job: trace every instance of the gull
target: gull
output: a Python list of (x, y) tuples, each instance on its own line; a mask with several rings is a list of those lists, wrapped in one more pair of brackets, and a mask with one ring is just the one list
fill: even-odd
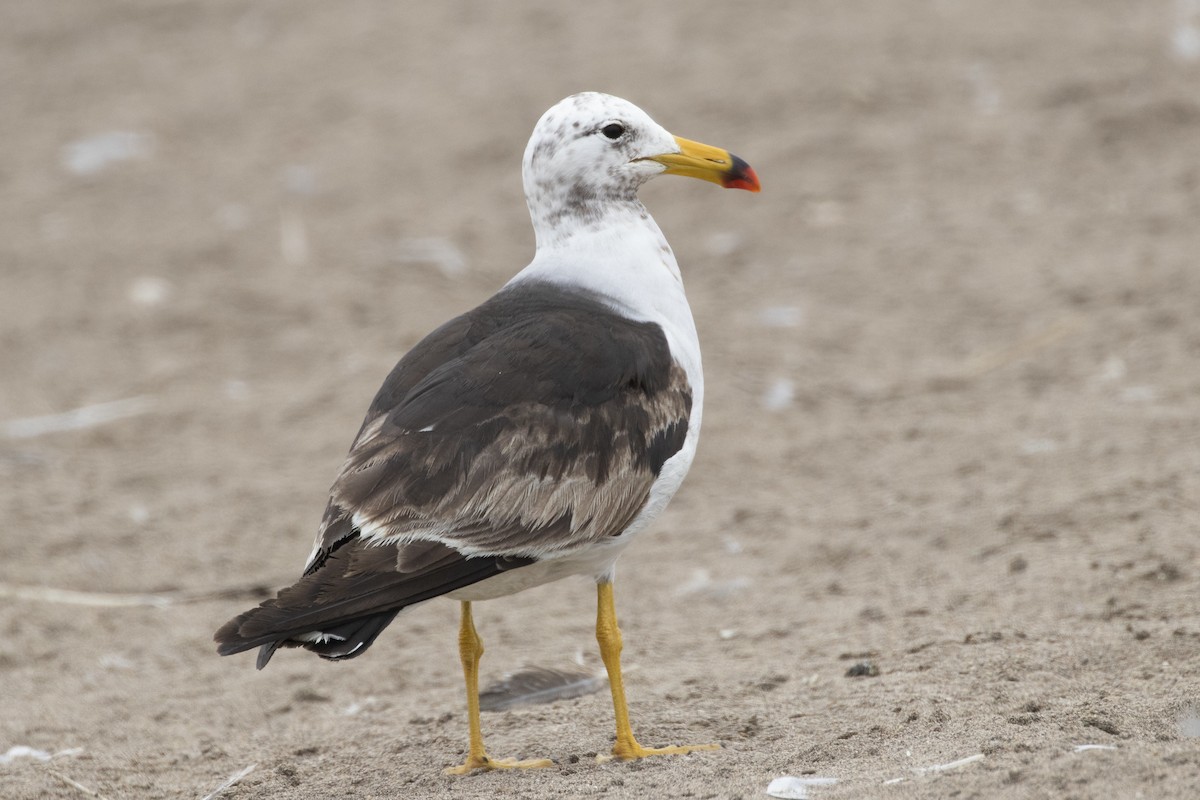
[(682, 175), (757, 193), (760, 181), (746, 162), (722, 149), (675, 137), (628, 100), (589, 91), (565, 98), (540, 117), (525, 151), (521, 176), (536, 238), (535, 258), (490, 299), (434, 330), (400, 359), (376, 395), (334, 483), (312, 552), (299, 581), (221, 627), (214, 636), (222, 656), (256, 648), (260, 670), (280, 647), (302, 647), (332, 661), (359, 657), (402, 609), (442, 596), (461, 602), (460, 657), (466, 685), (469, 729), (468, 757), (448, 772), (549, 766), (550, 760), (492, 759), (484, 748), (479, 716), (478, 674), (483, 645), (473, 622), (472, 604), (579, 574), (597, 582), (597, 641), (609, 678), (617, 729), (611, 757), (624, 760), (713, 748), (716, 744), (644, 748), (632, 732), (620, 666), (622, 639), (616, 616), (613, 587), (616, 558), (660, 514), (680, 486), (693, 460), (701, 424), (704, 386), (698, 337), (673, 250), (636, 194), (643, 183), (660, 175)]

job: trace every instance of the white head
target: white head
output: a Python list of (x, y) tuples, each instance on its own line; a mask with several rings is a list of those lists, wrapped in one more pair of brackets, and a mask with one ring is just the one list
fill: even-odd
[(610, 213), (646, 213), (636, 198), (637, 189), (650, 178), (666, 173), (699, 177), (729, 187), (759, 191), (758, 179), (745, 162), (725, 151), (672, 136), (638, 107), (620, 98), (593, 91), (569, 96), (548, 110), (537, 123), (523, 157), (523, 179), (526, 198), (539, 240), (566, 225), (578, 227), (601, 224)]

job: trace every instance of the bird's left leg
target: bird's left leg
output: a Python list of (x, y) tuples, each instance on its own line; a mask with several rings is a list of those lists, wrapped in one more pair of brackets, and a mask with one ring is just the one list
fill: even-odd
[(613, 758), (624, 760), (632, 760), (654, 755), (683, 754), (699, 750), (718, 750), (720, 745), (709, 744), (647, 748), (638, 743), (631, 728), (623, 684), (620, 662), (620, 654), (623, 646), (621, 632), (617, 624), (612, 582), (606, 581), (598, 584), (596, 634), (602, 658), (608, 673), (613, 701), (616, 723), (616, 740), (611, 757), (596, 757), (601, 761)]
[(470, 602), (464, 600), (461, 604), (461, 620), (459, 636), (460, 655), (466, 684), (469, 725), (469, 751), (464, 763), (456, 767), (447, 768), (445, 773), (460, 775), (479, 769), (537, 768), (553, 766), (553, 762), (547, 759), (536, 759), (521, 761), (514, 759), (492, 759), (485, 751), (481, 730), (478, 690), (478, 667), (484, 648), (473, 622)]

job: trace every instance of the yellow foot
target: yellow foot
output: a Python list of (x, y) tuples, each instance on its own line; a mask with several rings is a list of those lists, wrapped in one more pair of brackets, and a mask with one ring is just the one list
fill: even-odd
[(597, 755), (596, 759), (597, 763), (606, 763), (615, 759), (625, 761), (634, 760), (657, 755), (666, 755), (685, 754), (695, 751), (705, 751), (720, 750), (721, 746), (717, 744), (707, 744), (680, 746), (671, 746), (659, 748), (645, 748), (635, 741), (630, 742), (618, 741), (614, 747), (611, 755)]
[(469, 756), (463, 764), (445, 769), (445, 774), (456, 775), (463, 775), (478, 770), (509, 769), (523, 769), (544, 768), (553, 766), (553, 762), (548, 759), (541, 759), (519, 760), (513, 758), (499, 759), (494, 759), (486, 755), (479, 756)]

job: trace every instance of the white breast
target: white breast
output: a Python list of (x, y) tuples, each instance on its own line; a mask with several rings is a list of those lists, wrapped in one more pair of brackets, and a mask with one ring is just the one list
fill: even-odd
[(653, 219), (643, 209), (611, 224), (579, 232), (557, 246), (540, 248), (533, 262), (509, 283), (533, 279), (582, 288), (603, 297), (614, 310), (631, 319), (656, 323), (662, 328), (673, 357), (686, 372), (694, 400), (683, 448), (664, 463), (645, 507), (621, 535), (483, 581), (446, 596), (462, 600), (491, 599), (579, 573), (600, 579), (611, 577), (616, 559), (631, 540), (661, 513), (680, 486), (691, 465), (696, 449), (702, 420), (704, 385), (698, 337), (674, 255)]

